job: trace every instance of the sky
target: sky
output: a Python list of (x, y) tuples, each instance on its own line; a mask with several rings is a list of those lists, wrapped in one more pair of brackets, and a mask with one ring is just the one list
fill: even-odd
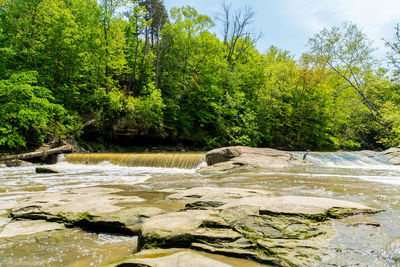
[[(252, 26), (254, 32), (261, 32), (262, 36), (257, 43), (257, 49), (263, 53), (272, 45), (288, 51), (297, 58), (303, 53), (307, 51), (306, 45), (309, 38), (324, 28), (330, 28), (333, 26), (338, 26), (347, 21), (354, 23), (373, 41), (373, 46), (378, 49), (374, 52), (375, 57), (383, 59), (387, 51), (382, 38), (386, 40), (393, 40), (395, 31), (394, 28), (397, 23), (400, 23), (400, 0), (231, 0), (233, 10), (242, 8), (247, 5), (251, 7), (255, 13), (254, 22)], [(214, 22), (217, 22), (216, 18), (221, 11), (220, 4), (223, 0), (164, 0), (167, 9), (189, 5), (193, 7), (200, 13), (210, 16)], [(220, 36), (221, 28), (215, 27), (213, 31)]]

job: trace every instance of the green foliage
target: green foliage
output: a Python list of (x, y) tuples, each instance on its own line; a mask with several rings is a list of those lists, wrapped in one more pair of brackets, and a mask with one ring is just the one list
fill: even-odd
[[(153, 89), (149, 95), (143, 96), (136, 98), (132, 97), (128, 99), (128, 109), (129, 113), (127, 115), (128, 118), (135, 121), (137, 126), (140, 130), (142, 134), (148, 134), (149, 132), (156, 133), (162, 137), (164, 129), (163, 120), (163, 110), (165, 106), (162, 99), (160, 90), (156, 89), (156, 90)], [(152, 87), (152, 85), (149, 86)]]
[[(11, 149), (33, 148), (44, 142), (70, 134), (87, 139), (95, 138), (106, 142), (116, 140), (122, 135), (144, 136), (207, 148), (229, 145), (266, 146), (293, 149), (355, 149), (393, 146), (400, 142), (400, 92), (398, 84), (398, 70), (393, 73), (393, 82), (386, 76), (391, 70), (382, 70), (372, 56), (372, 46), (364, 34), (354, 25), (349, 23), (319, 32), (309, 41), (310, 51), (297, 62), (289, 52), (272, 47), (263, 55), (255, 47), (256, 37), (248, 32), (253, 14), (250, 8), (236, 14), (236, 20), (229, 24), (232, 13), (225, 18), (225, 35), (222, 41), (209, 30), (215, 25), (211, 18), (201, 14), (189, 6), (172, 8), (169, 17), (161, 0), (136, 1), (52, 0), (1, 0), (0, 16), (0, 147)], [(398, 60), (398, 26), (394, 40), (386, 44), (392, 48), (391, 58), (394, 69)]]
[(13, 75), (7, 80), (0, 80), (0, 147), (12, 149), (20, 149), (32, 146), (38, 146), (49, 138), (61, 137), (69, 132), (73, 127), (73, 121), (64, 108), (60, 105), (52, 103), (54, 99), (48, 89), (36, 85), (36, 81), (37, 73), (32, 71)]

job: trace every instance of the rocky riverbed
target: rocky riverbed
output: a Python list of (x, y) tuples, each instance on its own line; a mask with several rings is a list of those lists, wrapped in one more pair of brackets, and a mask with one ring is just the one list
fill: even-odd
[[(325, 198), (293, 196), (275, 196), (267, 190), (258, 190), (234, 188), (200, 187), (162, 192), (132, 191), (114, 188), (92, 187), (75, 189), (51, 193), (45, 193), (19, 201), (16, 205), (3, 210), (3, 214), (9, 213), (11, 221), (4, 226), (0, 237), (10, 238), (15, 236), (33, 234), (45, 231), (61, 230), (65, 227), (77, 227), (90, 231), (138, 236), (137, 247), (132, 247), (132, 251), (145, 251), (149, 253), (155, 249), (157, 254), (163, 255), (162, 249), (181, 248), (246, 259), (265, 264), (282, 266), (309, 265), (317, 264), (327, 252), (329, 240), (336, 234), (331, 222), (348, 216), (372, 214), (380, 210), (352, 202)], [(173, 253), (176, 257), (184, 255), (185, 260), (195, 266), (201, 265), (205, 259), (190, 251)], [(144, 259), (133, 256), (124, 263), (148, 264)], [(159, 266), (150, 260), (148, 266)], [(110, 266), (119, 266), (123, 263), (114, 263)]]
[[(210, 165), (190, 174), (153, 175), (150, 179), (134, 184), (103, 184), (95, 186), (69, 186), (50, 192), (39, 191), (16, 201), (2, 201), (0, 208), (0, 265), (20, 265), (69, 266), (182, 266), (311, 266), (335, 264), (366, 264), (397, 263), (396, 257), (400, 256), (399, 229), (390, 218), (397, 218), (400, 208), (397, 191), (399, 186), (379, 186), (372, 188), (372, 183), (359, 181), (349, 178), (334, 180), (329, 176), (309, 176), (305, 180), (298, 174), (310, 169), (310, 162), (304, 161), (301, 156), (276, 150), (233, 147), (210, 151), (205, 158)], [(43, 254), (57, 253), (58, 247), (77, 257), (67, 257), (46, 261), (46, 256), (26, 253), (21, 259), (24, 249), (34, 251), (40, 248)], [(388, 238), (390, 232), (392, 241), (388, 240), (387, 250), (379, 252), (379, 242)], [(351, 240), (366, 243), (358, 252)], [(68, 170), (54, 175), (69, 175)], [(363, 257), (347, 257), (365, 253)], [(47, 178), (55, 174), (40, 174)], [(347, 177), (339, 172), (338, 177)]]

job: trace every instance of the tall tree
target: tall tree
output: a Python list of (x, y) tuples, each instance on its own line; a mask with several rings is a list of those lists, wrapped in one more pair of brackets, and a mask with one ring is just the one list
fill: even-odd
[(129, 22), (127, 27), (128, 43), (129, 41), (134, 50), (133, 52), (134, 54), (133, 58), (132, 72), (130, 76), (128, 88), (128, 92), (133, 93), (133, 86), (135, 82), (136, 78), (137, 67), (139, 50), (140, 40), (140, 36), (144, 34), (145, 30), (148, 26), (149, 21), (146, 21), (147, 12), (145, 7), (139, 5), (139, 1), (134, 1), (133, 6), (131, 10), (127, 15)]
[(110, 44), (112, 37), (110, 33), (111, 27), (116, 18), (117, 10), (121, 5), (125, 3), (125, 0), (99, 0), (102, 8), (102, 25), (104, 37), (103, 37), (105, 53), (104, 59), (105, 61), (105, 76), (106, 82), (105, 80), (106, 93), (108, 93), (110, 89), (109, 90), (110, 82), (109, 78), (110, 76)]
[(386, 46), (390, 48), (390, 52), (388, 54), (388, 58), (390, 62), (394, 69), (393, 71), (394, 75), (398, 78), (400, 78), (400, 23), (398, 23), (395, 27), (395, 32), (393, 40), (389, 41), (385, 41)]
[(254, 17), (255, 13), (248, 5), (243, 8), (232, 12), (232, 5), (224, 1), (221, 5), (222, 9), (222, 14), (219, 15), (218, 19), (222, 22), (223, 26), (223, 41), (226, 47), (226, 58), (229, 64), (233, 67), (234, 62), (240, 59), (242, 55), (246, 50), (255, 45), (255, 44), (262, 34), (258, 34), (253, 33), (250, 27), (253, 22)]
[(151, 42), (152, 47), (154, 47), (154, 42), (157, 41), (158, 29), (162, 29), (167, 21), (168, 21), (168, 14), (164, 5), (163, 0), (143, 0), (139, 1), (141, 6), (145, 7), (147, 11), (146, 20), (150, 22), (150, 23), (146, 31), (146, 36)]
[(361, 32), (356, 25), (346, 22), (340, 27), (333, 27), (330, 29), (324, 29), (318, 33), (312, 38), (310, 38), (308, 44), (310, 48), (310, 52), (318, 64), (325, 64), (342, 78), (348, 86), (356, 91), (361, 97), (363, 102), (368, 108), (373, 119), (377, 122), (383, 125), (382, 119), (382, 115), (374, 103), (369, 98), (365, 92), (368, 87), (369, 78), (374, 71), (375, 63), (371, 54), (374, 50), (371, 41), (367, 38), (365, 34)]

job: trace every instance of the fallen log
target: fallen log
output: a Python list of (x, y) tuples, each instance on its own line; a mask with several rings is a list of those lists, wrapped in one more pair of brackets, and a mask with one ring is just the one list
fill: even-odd
[(68, 153), (73, 151), (73, 147), (71, 145), (67, 144), (62, 146), (42, 151), (38, 151), (20, 154), (10, 155), (4, 156), (0, 156), (0, 161), (6, 161), (10, 160), (17, 159), (23, 160), (28, 159), (40, 157), (44, 157), (55, 154)]

